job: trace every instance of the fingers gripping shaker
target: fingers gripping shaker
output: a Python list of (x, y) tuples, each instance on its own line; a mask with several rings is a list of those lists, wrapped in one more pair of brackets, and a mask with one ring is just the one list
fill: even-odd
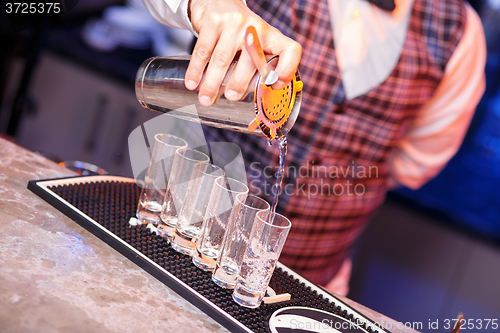
[[(284, 88), (280, 90), (275, 90), (263, 83), (261, 75), (257, 73), (253, 78), (246, 95), (241, 101), (230, 101), (225, 99), (223, 95), (226, 83), (236, 63), (232, 64), (224, 81), (219, 89), (218, 100), (210, 107), (201, 106), (198, 101), (198, 91), (191, 91), (185, 88), (184, 81), (190, 58), (189, 56), (178, 56), (176, 57), (156, 57), (148, 59), (141, 65), (136, 75), (135, 90), (137, 99), (144, 108), (168, 114), (183, 119), (197, 122), (214, 127), (264, 136), (271, 140), (278, 139), (287, 134), (293, 126), (296, 120), (300, 109), (303, 85), (298, 70), (291, 82)], [(275, 57), (268, 61), (270, 67), (275, 68), (279, 59)]]

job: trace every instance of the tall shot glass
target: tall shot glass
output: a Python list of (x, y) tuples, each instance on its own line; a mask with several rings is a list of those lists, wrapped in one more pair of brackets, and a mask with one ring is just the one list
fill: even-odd
[(159, 133), (154, 136), (154, 142), (147, 170), (145, 174), (144, 183), (142, 187), (137, 210), (136, 215), (140, 224), (152, 224), (157, 225), (160, 220), (161, 209), (167, 187), (168, 177), (171, 171), (172, 165), (176, 150), (188, 146), (186, 141), (174, 135)]
[(287, 236), (291, 227), (291, 222), (285, 217), (277, 213), (270, 213), (266, 211), (259, 211), (256, 216), (255, 225), (252, 230), (249, 241), (249, 244), (245, 252), (238, 280), (233, 292), (233, 300), (237, 303), (245, 307), (254, 308), (259, 307), (261, 303), (281, 252)]
[(216, 284), (224, 288), (231, 289), (235, 286), (249, 239), (256, 215), (260, 211), (265, 211), (269, 212), (271, 206), (265, 200), (253, 195), (238, 194), (236, 197), (236, 204), (233, 208), (230, 216), (228, 225), (220, 254), (213, 272), (212, 279)]
[(209, 162), (209, 157), (205, 154), (193, 149), (187, 148), (180, 148), (176, 151), (168, 183), (167, 188), (162, 206), (161, 216), (160, 214), (161, 222), (158, 227), (158, 234), (163, 237), (171, 239), (178, 220), (178, 215), (184, 203), (186, 194), (194, 167), (198, 162), (207, 163)]
[(172, 248), (181, 253), (189, 255), (193, 255), (196, 247), (196, 241), (199, 235), (210, 197), (211, 192), (215, 181), (219, 176), (224, 176), (225, 172), (219, 167), (208, 163), (199, 162), (195, 164), (191, 178), (185, 198), (185, 201), (181, 209), (171, 243)]
[(244, 184), (234, 179), (225, 177), (218, 177), (211, 192), (210, 199), (200, 234), (196, 244), (196, 249), (193, 256), (193, 263), (198, 267), (209, 272), (213, 270), (220, 251), (227, 227), (232, 209), (236, 202), (236, 196), (239, 194), (248, 194), (248, 187)]

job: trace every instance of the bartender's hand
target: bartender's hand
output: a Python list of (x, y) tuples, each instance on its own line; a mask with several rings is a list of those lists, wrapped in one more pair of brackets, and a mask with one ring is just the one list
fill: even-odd
[[(280, 79), (273, 85), (273, 89), (282, 89), (292, 80), (300, 61), (302, 49), (300, 44), (285, 36), (254, 13), (240, 0), (219, 0), (215, 1), (199, 0), (191, 0), (190, 6), (192, 26), (199, 36), (190, 61), (185, 78), (186, 89), (193, 90), (199, 87), (199, 101), (202, 106), (211, 106), (216, 99), (221, 84), (236, 53), (244, 48), (244, 36), (247, 27), (251, 25), (255, 27), (265, 54), (270, 55), (279, 55), (279, 60), (276, 70)], [(225, 93), (226, 98), (233, 101), (240, 100), (245, 93), (256, 69), (249, 55), (245, 50), (241, 54), (237, 65), (226, 86)], [(203, 82), (200, 83), (206, 64), (209, 63)]]

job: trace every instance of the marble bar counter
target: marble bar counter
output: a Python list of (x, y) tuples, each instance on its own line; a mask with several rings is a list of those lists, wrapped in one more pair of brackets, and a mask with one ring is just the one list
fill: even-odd
[[(0, 332), (12, 332), (134, 332), (138, 333), (179, 331), (192, 332), (229, 332), (225, 328), (99, 239), (28, 190), (27, 185), (29, 180), (67, 177), (76, 175), (71, 171), (3, 139), (0, 139)], [(391, 322), (391, 326), (396, 327), (396, 322), (347, 299), (341, 299), (376, 322)], [(405, 328), (390, 330), (395, 333), (409, 333), (417, 331)]]

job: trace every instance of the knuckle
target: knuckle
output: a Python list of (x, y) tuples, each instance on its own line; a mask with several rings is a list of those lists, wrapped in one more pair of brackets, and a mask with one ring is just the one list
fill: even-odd
[(291, 48), (292, 48), (294, 52), (300, 55), (302, 54), (302, 45), (299, 43), (295, 41), (293, 41)]
[(223, 53), (218, 53), (213, 56), (212, 63), (218, 67), (225, 67), (229, 64), (230, 60), (227, 54)]
[(244, 13), (238, 12), (232, 12), (230, 13), (229, 13), (227, 18), (229, 22), (231, 22), (235, 24), (236, 25), (241, 25), (245, 20), (245, 15), (242, 14)]
[(217, 25), (221, 24), (223, 21), (222, 15), (218, 13), (214, 12), (211, 12), (209, 17), (209, 21), (213, 23), (211, 24)]
[(197, 47), (194, 51), (195, 56), (200, 60), (204, 62), (208, 62), (210, 58), (210, 54), (211, 55), (209, 50), (203, 47)]
[(259, 35), (261, 35), (261, 33), (265, 33), (267, 30), (267, 23), (263, 20), (259, 18), (253, 21), (252, 24), (255, 28)]

